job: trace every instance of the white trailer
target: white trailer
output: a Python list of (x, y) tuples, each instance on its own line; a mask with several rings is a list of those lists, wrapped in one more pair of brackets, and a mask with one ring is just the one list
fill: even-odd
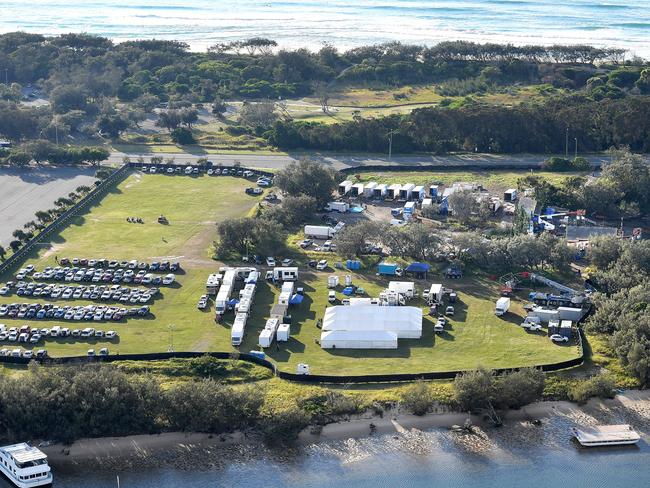
[(231, 330), (231, 344), (234, 346), (238, 346), (242, 343), (245, 332), (245, 328), (247, 320), (247, 315), (242, 313), (236, 315)]
[(585, 313), (582, 308), (562, 307), (558, 307), (557, 311), (559, 315), (559, 320), (569, 320), (573, 322), (577, 322), (581, 320)]
[(538, 317), (542, 322), (547, 323), (552, 320), (559, 320), (559, 312), (554, 309), (548, 309), (541, 307), (537, 307), (530, 311), (528, 315), (532, 317)]
[(276, 340), (279, 342), (285, 342), (289, 340), (290, 336), (290, 324), (282, 323), (281, 323), (278, 328), (276, 334)]
[(223, 280), (215, 301), (215, 305), (216, 315), (220, 316), (224, 314), (226, 310), (228, 301), (229, 301), (234, 287), (236, 273), (236, 269), (229, 269), (225, 271)]
[(398, 199), (400, 194), (401, 185), (399, 184), (391, 184), (387, 189), (387, 193), (386, 197), (389, 199)]
[(425, 191), (425, 187), (421, 185), (419, 185), (414, 187), (411, 193), (411, 199), (413, 200), (422, 201), (425, 197), (426, 193)]
[(374, 196), (374, 192), (375, 188), (379, 185), (375, 182), (368, 182), (364, 187), (363, 196), (366, 198), (371, 198)]
[(351, 189), (353, 184), (350, 180), (346, 180), (342, 182), (341, 182), (338, 187), (338, 192), (340, 196), (346, 195)]
[(223, 276), (221, 273), (213, 273), (208, 276), (206, 283), (206, 293), (209, 295), (217, 295), (219, 287), (221, 283)]
[(425, 297), (429, 303), (441, 303), (443, 295), (443, 284), (432, 284), (429, 290), (426, 292)]
[(399, 193), (399, 200), (406, 201), (411, 199), (411, 197), (414, 187), (415, 189), (415, 184), (411, 183), (406, 184), (400, 188)]
[(273, 279), (276, 281), (296, 281), (298, 278), (298, 267), (277, 267), (273, 269)]
[(280, 323), (280, 320), (277, 318), (271, 318), (266, 321), (264, 329), (260, 333), (258, 342), (260, 346), (265, 348), (270, 346), (275, 336)]
[(387, 194), (388, 185), (384, 184), (378, 184), (373, 190), (372, 194), (372, 198), (379, 199), (385, 198)]
[(341, 202), (333, 201), (335, 202), (330, 202), (325, 206), (326, 210), (331, 212), (336, 211), (340, 213), (346, 213), (349, 209), (349, 204), (345, 202)]
[(289, 305), (289, 302), (293, 294), (294, 290), (294, 282), (285, 282), (282, 286), (280, 294), (278, 300), (278, 304), (285, 305)]
[(496, 301), (495, 310), (495, 315), (500, 316), (502, 316), (509, 311), (510, 303), (511, 302), (509, 297), (501, 297)]
[(304, 234), (306, 238), (325, 239), (330, 239), (334, 234), (334, 229), (328, 226), (305, 225), (304, 230)]
[(356, 197), (363, 196), (364, 192), (364, 184), (360, 183), (359, 183), (352, 185), (350, 192), (351, 192), (351, 196)]
[(391, 281), (389, 283), (388, 290), (403, 295), (407, 298), (413, 298), (415, 295), (415, 282), (405, 282)]

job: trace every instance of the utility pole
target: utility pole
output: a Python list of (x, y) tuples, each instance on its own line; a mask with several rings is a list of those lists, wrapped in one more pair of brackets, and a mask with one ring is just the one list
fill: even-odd
[(565, 144), (565, 159), (568, 159), (568, 153), (569, 135), (569, 127), (566, 127)]
[(55, 135), (56, 143), (57, 147), (59, 145), (58, 130), (58, 125), (55, 125)]
[(388, 133), (389, 142), (389, 146), (388, 159), (390, 162), (392, 155), (392, 149), (393, 135), (395, 131), (396, 130), (393, 130)]
[(578, 152), (578, 137), (574, 138), (575, 142), (575, 148), (574, 159), (577, 158)]

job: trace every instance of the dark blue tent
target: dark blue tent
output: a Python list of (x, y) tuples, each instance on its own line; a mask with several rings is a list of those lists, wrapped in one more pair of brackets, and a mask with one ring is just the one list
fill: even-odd
[(354, 288), (352, 287), (347, 287), (343, 289), (342, 293), (346, 296), (352, 296), (354, 293)]

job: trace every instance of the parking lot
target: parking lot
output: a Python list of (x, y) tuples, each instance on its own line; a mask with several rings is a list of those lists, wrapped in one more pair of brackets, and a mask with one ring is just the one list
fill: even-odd
[(14, 230), (21, 229), (26, 222), (34, 219), (35, 211), (52, 209), (54, 201), (63, 196), (67, 195), (81, 185), (91, 186), (95, 180), (94, 176), (95, 168), (76, 168), (31, 168), (27, 169), (11, 168), (0, 168), (0, 223), (0, 245), (7, 246), (13, 239), (12, 234)]

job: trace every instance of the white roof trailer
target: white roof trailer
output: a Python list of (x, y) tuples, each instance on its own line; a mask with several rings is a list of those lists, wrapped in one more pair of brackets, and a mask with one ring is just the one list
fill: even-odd
[(411, 199), (412, 192), (415, 187), (415, 185), (411, 183), (408, 183), (400, 188), (399, 193), (399, 199), (405, 201)]
[(411, 194), (411, 199), (420, 201), (424, 199), (426, 194), (425, 191), (425, 187), (421, 185), (414, 187)]
[(245, 328), (248, 316), (243, 313), (238, 313), (235, 317), (231, 330), (231, 342), (233, 346), (238, 346), (242, 343), (245, 332)]
[(401, 186), (400, 184), (393, 184), (388, 187), (387, 192), (387, 198), (391, 199), (395, 199), (399, 198)]
[(379, 185), (375, 182), (368, 182), (364, 187), (364, 192), (363, 196), (366, 198), (372, 198), (374, 194), (374, 189)]
[(217, 315), (221, 315), (226, 312), (227, 303), (231, 296), (234, 286), (236, 274), (236, 269), (229, 269), (225, 271), (223, 280), (215, 301), (215, 307)]
[(426, 297), (430, 303), (436, 302), (441, 304), (443, 295), (443, 284), (432, 284), (430, 288), (426, 293)]
[(294, 282), (284, 282), (281, 289), (281, 292), (278, 299), (278, 304), (285, 305), (289, 305), (289, 302), (294, 291)]
[(364, 184), (360, 183), (358, 183), (351, 186), (351, 195), (354, 196), (363, 196), (364, 192)]
[(260, 346), (265, 348), (270, 346), (275, 336), (281, 321), (277, 318), (271, 318), (266, 321), (264, 329), (260, 333), (258, 342)]
[(296, 281), (298, 278), (298, 267), (277, 267), (273, 269), (273, 276), (274, 280), (279, 281)]
[(213, 273), (208, 276), (206, 283), (206, 293), (209, 295), (216, 295), (220, 286), (223, 275), (219, 273)]
[(344, 180), (346, 181), (341, 182), (338, 187), (338, 192), (340, 196), (345, 195), (351, 190), (353, 183), (348, 180)]
[(387, 190), (388, 186), (385, 184), (379, 184), (373, 189), (372, 196), (374, 198), (385, 198), (387, 194)]

